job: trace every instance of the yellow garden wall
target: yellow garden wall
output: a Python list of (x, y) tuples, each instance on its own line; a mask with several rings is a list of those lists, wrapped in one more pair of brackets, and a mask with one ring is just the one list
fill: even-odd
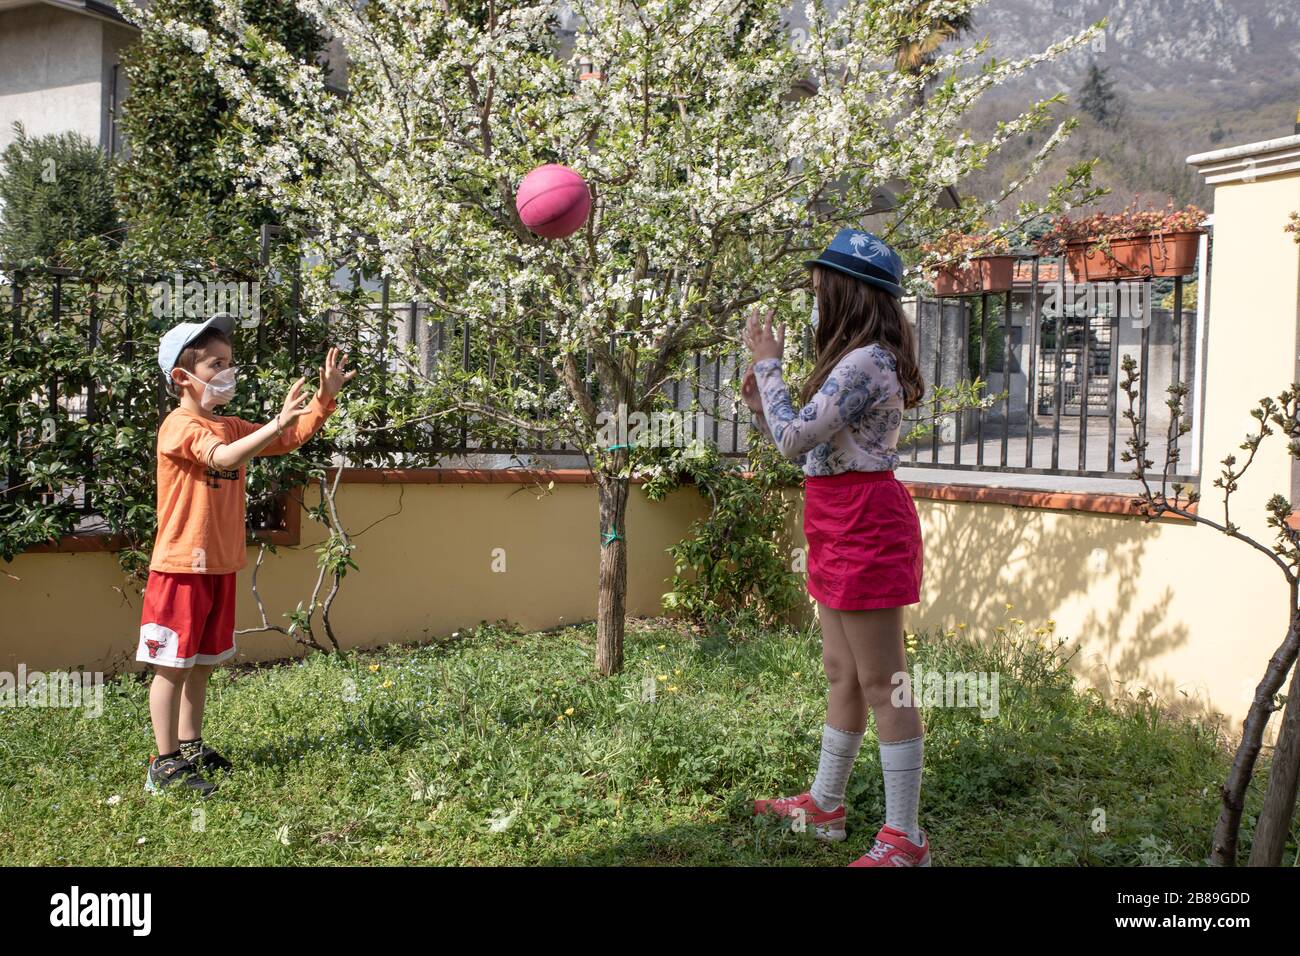
[[(332, 612), (336, 633), (347, 648), (444, 637), (461, 627), (502, 618), (531, 629), (594, 618), (600, 543), (594, 486), (557, 483), (549, 494), (524, 484), (373, 484), (344, 482), (337, 495), (341, 519), (350, 531), (360, 531), (354, 556), (360, 570), (348, 573)], [(125, 585), (113, 554), (96, 552), (75, 554), (23, 554), (5, 568), (9, 575), (0, 579), (0, 670), (14, 671), (21, 661), (31, 670), (82, 666), (94, 670), (132, 669), (140, 612), (140, 597)], [(664, 549), (682, 538), (691, 520), (705, 512), (701, 497), (689, 488), (653, 504), (637, 491), (630, 496), (627, 514), (630, 568), (627, 607), (632, 615), (656, 615), (672, 563)], [(268, 556), (257, 581), (271, 621), (284, 625), (283, 614), (308, 596), (317, 573), (314, 548), (321, 542), (320, 525), (305, 519), (302, 544)], [(238, 637), (242, 660), (269, 660), (293, 655), (298, 648), (285, 635), (271, 632)], [(240, 573), (238, 628), (260, 623), (251, 593), (251, 572), (257, 549), (249, 549), (249, 567)], [(504, 551), (504, 572), (492, 570), (498, 547)]]
[(1286, 584), (1266, 558), (1211, 529), (1167, 520), (1148, 522), (1136, 517), (1062, 512), (984, 503), (917, 501), (927, 548), (923, 601), (908, 618), (912, 629), (967, 624), (970, 632), (986, 635), (1015, 616), (1032, 626), (1055, 620), (1057, 634), (1079, 649), (1074, 666), (1084, 682), (1109, 697), (1120, 690), (1152, 690), (1174, 710), (1219, 711), (1231, 717), (1235, 733), (1270, 656), (1286, 634)]
[[(1078, 669), (1083, 681), (1109, 695), (1116, 681), (1133, 690), (1147, 686), (1175, 707), (1215, 708), (1239, 720), (1264, 664), (1285, 630), (1285, 587), (1264, 558), (1209, 529), (1169, 521), (917, 497), (927, 550), (923, 601), (908, 612), (907, 627), (916, 630), (965, 624), (976, 637), (1018, 615), (1032, 625), (1055, 619), (1058, 633), (1079, 645)], [(463, 626), (504, 618), (530, 630), (594, 617), (599, 546), (594, 485), (558, 483), (550, 494), (524, 484), (377, 484), (344, 482), (337, 497), (345, 524), (359, 534), (355, 556), (360, 569), (345, 579), (333, 616), (340, 639), (349, 648), (443, 638)], [(0, 670), (85, 667), (92, 670), (140, 669), (132, 659), (138, 631), (140, 598), (123, 580), (112, 553), (21, 554), (0, 579)], [(687, 488), (656, 504), (635, 490), (628, 503), (629, 614), (655, 616), (672, 564), (665, 551), (705, 509), (701, 497)], [(319, 525), (305, 520), (303, 543), (268, 556), (258, 582), (271, 621), (278, 622), (313, 586)], [(300, 649), (274, 632), (239, 637), (240, 660), (268, 660), (293, 656)], [(259, 622), (249, 586), (256, 549), (249, 549), (250, 567), (240, 574), (240, 628)], [(492, 570), (498, 547), (504, 555), (505, 572)]]

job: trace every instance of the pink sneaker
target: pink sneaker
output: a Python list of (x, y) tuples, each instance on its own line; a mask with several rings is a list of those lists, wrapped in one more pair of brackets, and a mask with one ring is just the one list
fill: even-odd
[(807, 791), (795, 796), (776, 799), (761, 799), (754, 802), (754, 815), (772, 814), (783, 817), (789, 817), (796, 822), (801, 820), (817, 839), (829, 842), (838, 842), (846, 839), (845, 822), (846, 812), (843, 804), (830, 811), (822, 811)]
[(864, 855), (848, 866), (855, 867), (880, 866), (927, 867), (931, 865), (930, 849), (927, 836), (922, 829), (922, 844), (918, 846), (910, 841), (907, 835), (898, 829), (886, 825), (877, 833), (873, 847)]

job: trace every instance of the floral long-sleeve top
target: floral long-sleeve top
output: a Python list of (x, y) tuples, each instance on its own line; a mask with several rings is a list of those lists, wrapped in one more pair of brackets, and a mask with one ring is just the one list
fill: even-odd
[(784, 457), (798, 462), (807, 476), (833, 475), (848, 472), (894, 470), (898, 465), (897, 445), (905, 402), (903, 390), (898, 380), (895, 358), (889, 350), (875, 343), (846, 353), (811, 400), (803, 409), (795, 410), (782, 375), (780, 359), (762, 359), (753, 365), (764, 412), (755, 418), (760, 429), (771, 438)]

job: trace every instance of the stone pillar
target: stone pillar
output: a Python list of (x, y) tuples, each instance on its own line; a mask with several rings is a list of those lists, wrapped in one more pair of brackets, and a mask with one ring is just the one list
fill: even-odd
[[(1300, 331), (1300, 250), (1286, 229), (1290, 213), (1300, 209), (1300, 135), (1194, 155), (1188, 159), (1215, 188), (1212, 262), (1208, 277), (1208, 314), (1205, 351), (1201, 464), (1203, 507), (1220, 509), (1221, 493), (1212, 484), (1226, 455), (1237, 455), (1239, 466), (1246, 458), (1239, 445), (1259, 427), (1249, 413), (1263, 395), (1275, 396), (1300, 377), (1297, 336)], [(1276, 435), (1267, 440), (1233, 496), (1232, 520), (1261, 541), (1272, 542), (1275, 533), (1267, 527), (1264, 504), (1272, 494), (1291, 491), (1293, 463), (1283, 439)]]

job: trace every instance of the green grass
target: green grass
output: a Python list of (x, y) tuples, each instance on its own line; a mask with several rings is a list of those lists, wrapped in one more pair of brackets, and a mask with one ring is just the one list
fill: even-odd
[[(701, 640), (665, 622), (630, 622), (624, 674), (604, 680), (593, 673), (594, 631), (590, 626), (533, 635), (485, 626), (443, 643), (216, 673), (210, 691), (205, 737), (238, 764), (212, 798), (143, 794), (144, 766), (152, 750), (145, 683), (136, 675), (109, 681), (98, 719), (74, 710), (0, 708), (0, 863), (99, 865), (361, 864), (618, 865), (724, 864), (839, 865), (864, 853), (883, 815), (878, 752), (871, 727), (849, 786), (849, 840), (833, 848), (749, 815), (750, 799), (806, 790), (814, 775), (826, 702), (817, 633), (764, 633), (744, 641)], [(912, 667), (1000, 673), (1000, 714), (987, 720), (973, 710), (927, 707), (926, 767), (921, 810), (939, 865), (1200, 863), (1217, 814), (1216, 788), (1228, 764), (1209, 726), (1167, 718), (1145, 701), (1114, 708), (1073, 689), (1059, 652), (1018, 627), (1017, 636), (982, 645), (956, 636), (922, 635), (913, 652)], [(642, 701), (643, 677), (663, 674), (655, 701)], [(1102, 810), (1105, 831), (1093, 831)]]

